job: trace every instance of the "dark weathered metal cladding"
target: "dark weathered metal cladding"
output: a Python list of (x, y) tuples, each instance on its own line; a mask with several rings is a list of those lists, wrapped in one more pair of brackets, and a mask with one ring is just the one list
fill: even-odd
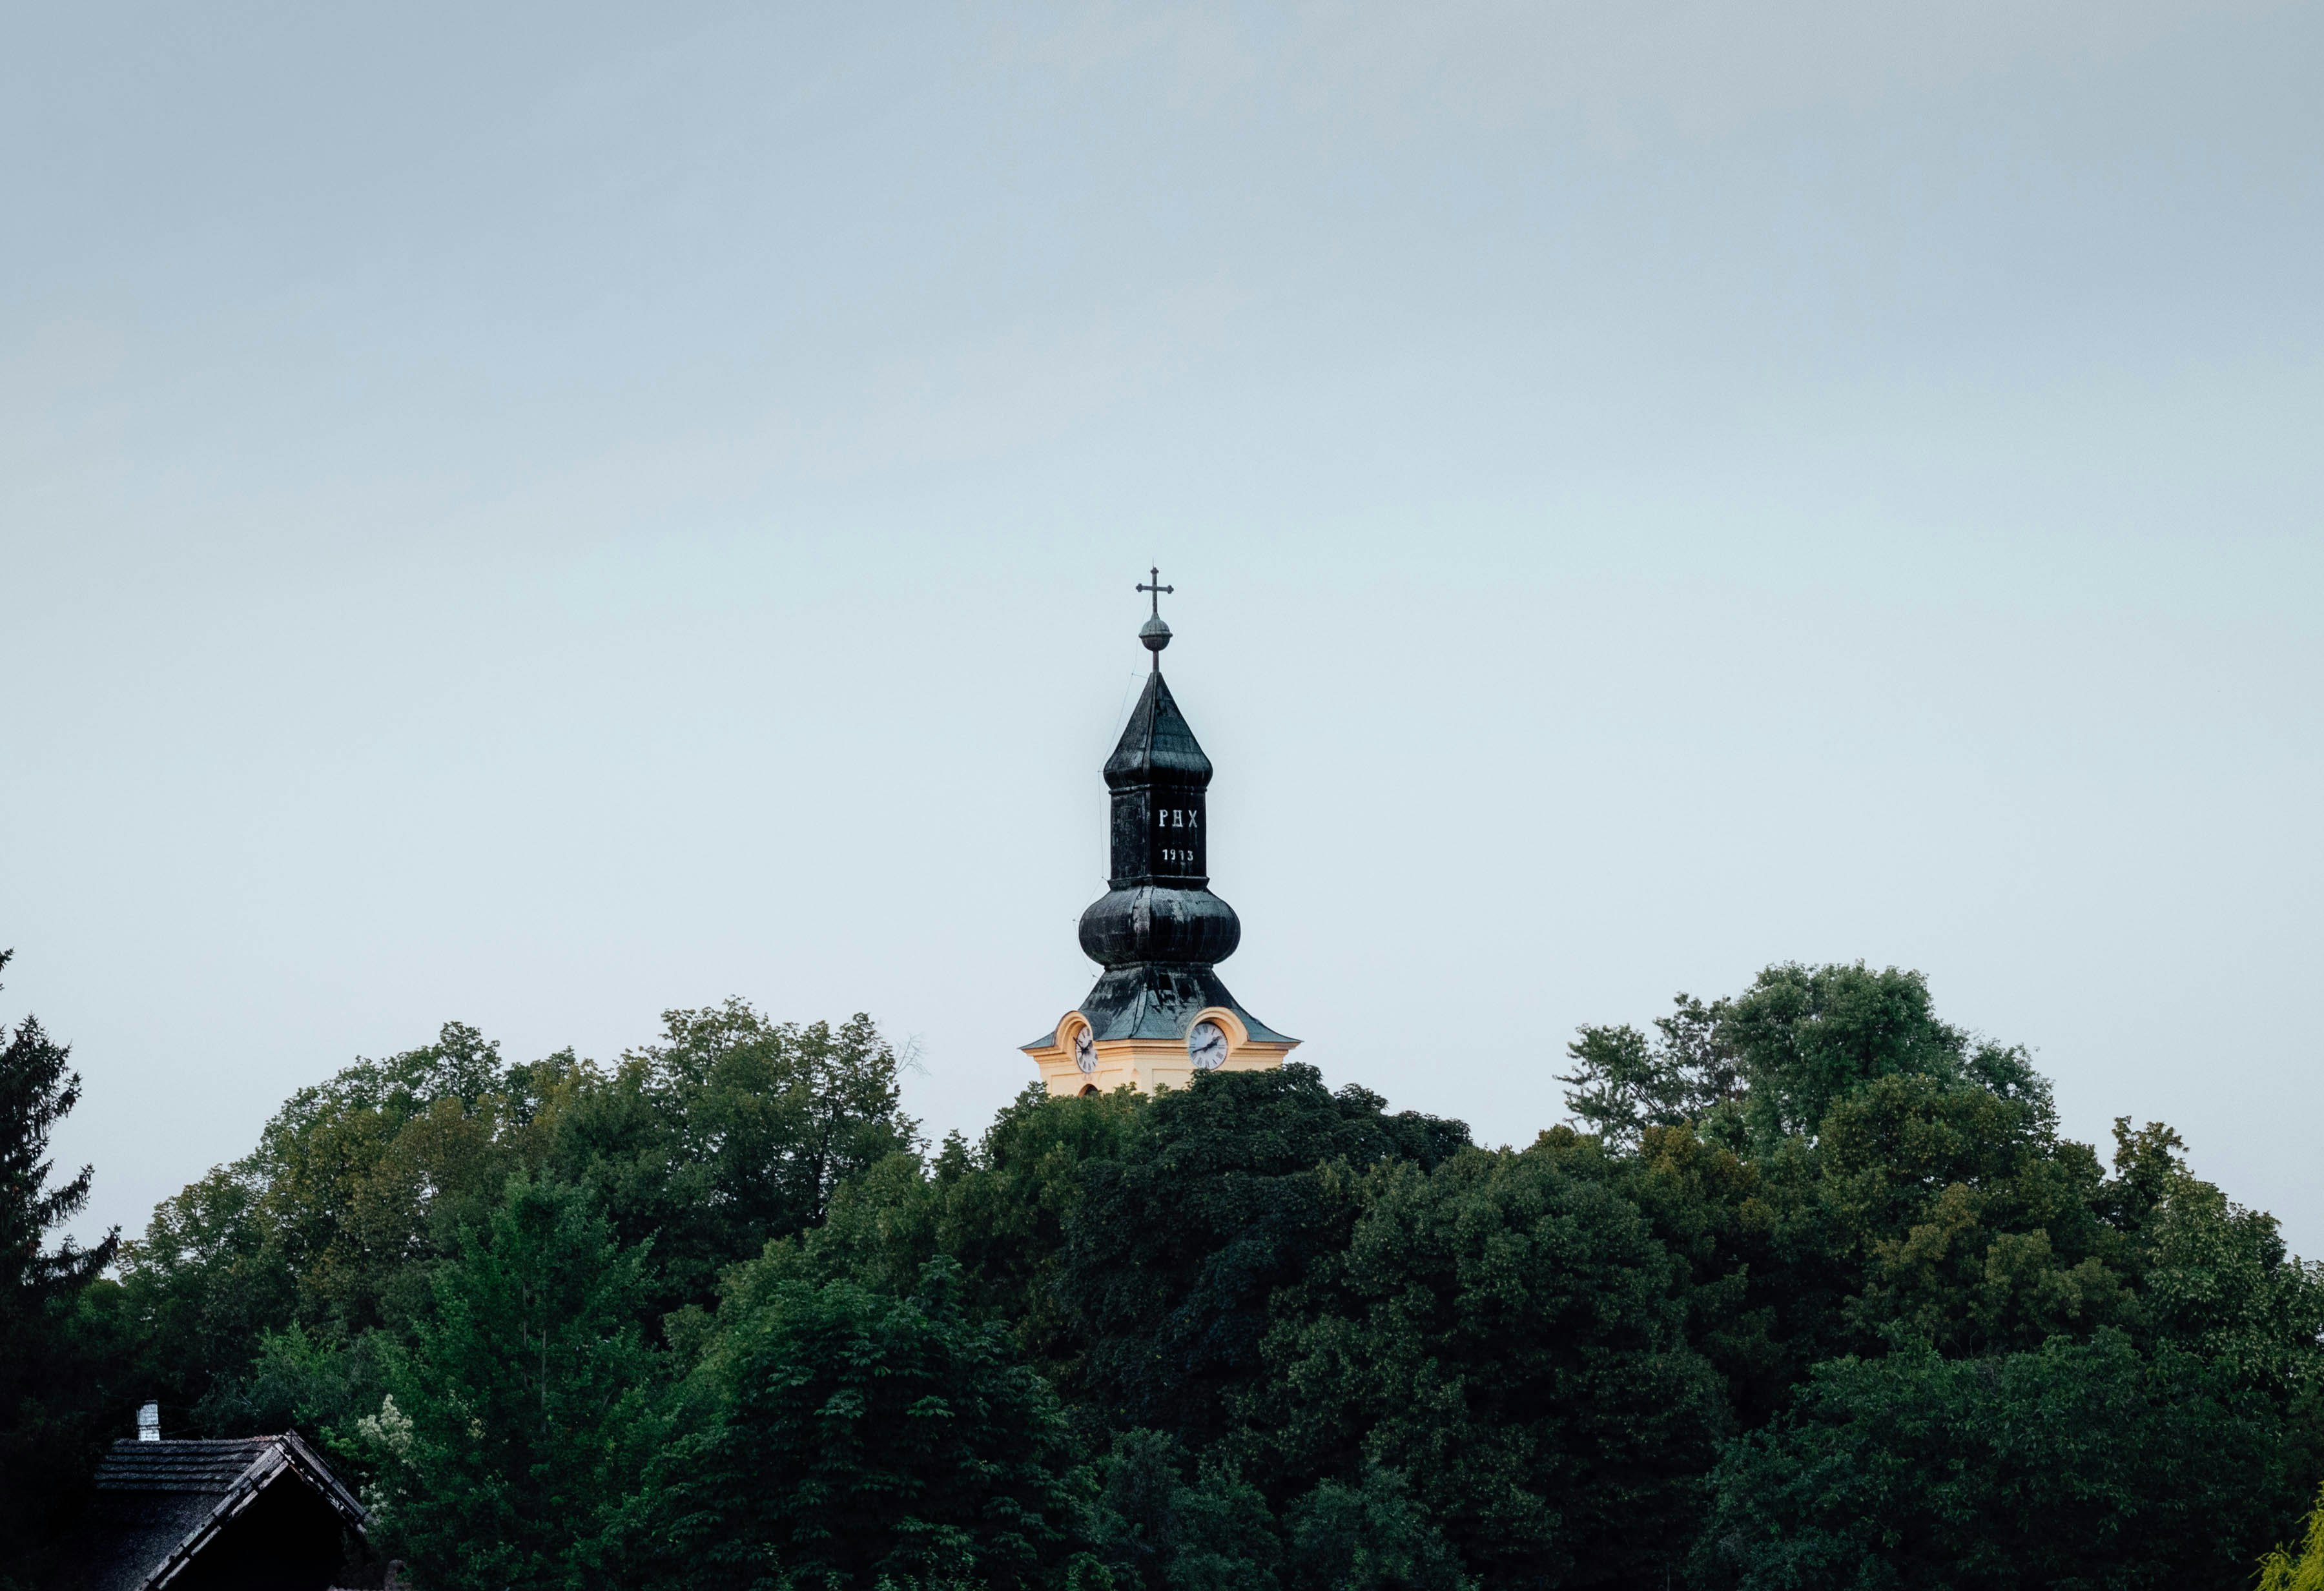
[(1208, 817), (1205, 794), (1199, 789), (1174, 790), (1166, 786), (1142, 786), (1114, 791), (1111, 800), (1111, 887), (1120, 888), (1149, 882), (1198, 888), (1206, 884)]
[(1207, 881), (1207, 787), (1213, 770), (1159, 674), (1152, 675), (1103, 773), (1111, 794), (1110, 887), (1117, 891), (1151, 883), (1199, 890)]
[(1102, 774), (1112, 796), (1110, 891), (1084, 910), (1079, 937), (1084, 952), (1107, 970), (1081, 1007), (1097, 1039), (1185, 1037), (1196, 1014), (1208, 1007), (1232, 1010), (1258, 1040), (1285, 1040), (1241, 1008), (1213, 970), (1239, 946), (1240, 929), (1234, 909), (1207, 888), (1208, 786), (1214, 770), (1158, 671), (1151, 676)]
[(1102, 975), (1079, 1008), (1097, 1041), (1136, 1038), (1185, 1040), (1197, 1015), (1205, 1008), (1222, 1008), (1234, 1012), (1255, 1039), (1264, 1042), (1290, 1042), (1243, 1009), (1212, 967), (1204, 966), (1166, 966), (1146, 963), (1110, 970)]
[(1148, 678), (1116, 749), (1103, 768), (1108, 786), (1117, 789), (1131, 785), (1158, 784), (1206, 787), (1213, 776), (1213, 766), (1201, 749), (1162, 676), (1155, 672)]
[(1144, 962), (1209, 965), (1228, 958), (1239, 945), (1240, 923), (1231, 906), (1207, 889), (1143, 885), (1111, 890), (1086, 909), (1080, 923), (1080, 943), (1085, 953), (1103, 966), (1117, 967)]

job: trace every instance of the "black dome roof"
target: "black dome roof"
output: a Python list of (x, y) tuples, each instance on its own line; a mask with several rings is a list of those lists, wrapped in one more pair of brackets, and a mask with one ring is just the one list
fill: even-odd
[(1113, 790), (1143, 784), (1204, 787), (1212, 779), (1213, 768), (1159, 672), (1153, 672), (1148, 680), (1114, 750), (1103, 768), (1104, 781)]

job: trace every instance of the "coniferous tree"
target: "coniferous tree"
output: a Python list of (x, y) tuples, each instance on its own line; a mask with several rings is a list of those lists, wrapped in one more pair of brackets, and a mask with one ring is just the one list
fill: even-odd
[[(93, 1178), (91, 1165), (51, 1186), (52, 1163), (46, 1158), (51, 1131), (78, 1102), (82, 1080), (69, 1069), (69, 1049), (50, 1038), (36, 1018), (27, 1016), (17, 1026), (0, 1053), (0, 1306), (30, 1311), (73, 1292), (109, 1265), (117, 1244), (117, 1231), (86, 1249), (68, 1237), (53, 1251), (45, 1246), (49, 1233), (86, 1208)], [(0, 969), (5, 969), (15, 952), (0, 951)]]
[[(80, 1078), (69, 1068), (69, 1053), (28, 1015), (0, 1046), (0, 1565), (37, 1546), (76, 1489), (100, 1437), (109, 1389), (76, 1327), (78, 1297), (115, 1255), (116, 1233), (84, 1248), (69, 1237), (51, 1247), (50, 1234), (86, 1208), (94, 1173), (90, 1166), (55, 1182), (47, 1148), (53, 1127), (79, 1101)], [(14, 953), (0, 951), (0, 969)]]

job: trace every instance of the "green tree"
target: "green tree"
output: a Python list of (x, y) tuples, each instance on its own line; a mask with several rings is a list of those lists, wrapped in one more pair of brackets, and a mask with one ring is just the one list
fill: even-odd
[(216, 1378), (195, 1410), (197, 1425), (208, 1430), (267, 1433), (296, 1430), (315, 1441), (325, 1441), (324, 1431), (353, 1431), (360, 1419), (379, 1410), (385, 1389), (385, 1358), (393, 1352), (397, 1338), (383, 1331), (368, 1331), (350, 1340), (308, 1329), (295, 1321), (285, 1329), (262, 1331), (256, 1354), (245, 1375)]
[[(94, 1247), (84, 1248), (68, 1236), (52, 1250), (46, 1246), (50, 1233), (86, 1208), (94, 1174), (90, 1165), (52, 1185), (52, 1163), (46, 1158), (51, 1132), (79, 1101), (81, 1079), (69, 1069), (69, 1049), (51, 1038), (36, 1018), (27, 1016), (0, 1046), (0, 1307), (28, 1312), (72, 1294), (111, 1263), (118, 1236), (111, 1232)], [(0, 970), (14, 957), (13, 950), (0, 952)]]
[(1747, 1426), (1763, 1422), (1817, 1361), (1923, 1341), (1951, 1356), (2033, 1349), (2055, 1333), (2086, 1338), (2102, 1325), (2193, 1344), (2195, 1318), (2229, 1306), (2247, 1346), (2265, 1338), (2286, 1361), (2278, 1379), (2314, 1360), (2310, 1274), (2266, 1247), (2265, 1218), (2235, 1215), (2183, 1173), (2166, 1128), (2125, 1139), (2110, 1179), (2091, 1148), (2060, 1137), (2048, 1090), (2021, 1050), (1977, 1040), (1938, 1017), (1921, 975), (1856, 965), (1767, 968), (1741, 996), (1706, 1004), (1683, 998), (1655, 1042), (1627, 1029), (1587, 1029), (1573, 1053), (1594, 1059), (1569, 1102), (1610, 1147), (1620, 1183), (1693, 1272), (1692, 1338), (1728, 1375), (1738, 1415)]
[(1462, 1572), (1460, 1559), (1400, 1470), (1375, 1464), (1365, 1467), (1360, 1482), (1325, 1480), (1288, 1509), (1288, 1582), (1295, 1591), (1463, 1591), (1472, 1584)]
[[(51, 1131), (79, 1100), (80, 1078), (69, 1069), (69, 1050), (51, 1038), (34, 1017), (25, 1016), (0, 1047), (0, 1565), (36, 1547), (92, 1462), (105, 1420), (118, 1394), (107, 1395), (104, 1364), (93, 1360), (86, 1335), (78, 1331), (79, 1295), (115, 1255), (116, 1234), (84, 1248), (69, 1237), (51, 1248), (50, 1234), (86, 1207), (94, 1173), (90, 1166), (54, 1182), (48, 1147)], [(0, 951), (0, 969), (14, 953)]]
[(297, 1323), (298, 1291), (295, 1279), (258, 1206), (267, 1189), (263, 1178), (247, 1163), (215, 1169), (157, 1206), (143, 1233), (122, 1246), (123, 1306), (139, 1325), (144, 1382), (172, 1416), (216, 1394), (245, 1369), (266, 1331)]
[(1570, 1088), (1565, 1099), (1574, 1119), (1619, 1150), (1637, 1149), (1646, 1128), (1688, 1127), (1731, 1138), (1713, 1126), (1733, 1119), (1741, 1091), (1741, 1077), (1734, 1052), (1720, 1030), (1729, 1003), (1707, 1005), (1682, 992), (1671, 1014), (1656, 1020), (1652, 1039), (1629, 1025), (1583, 1026), (1567, 1050), (1575, 1070), (1555, 1077)]
[(300, 1090), (267, 1124), (252, 1155), (211, 1172), (159, 1206), (144, 1234), (123, 1248), (124, 1304), (143, 1335), (146, 1382), (217, 1435), (250, 1435), (248, 1377), (269, 1333), (300, 1328), (318, 1351), (359, 1353), (365, 1332), (402, 1326), (429, 1302), (432, 1266), (456, 1249), (459, 1229), (484, 1222), (509, 1173), (527, 1159), (507, 1114), (497, 1049), (472, 1028), (450, 1022), (433, 1044), (381, 1060), (359, 1060), (325, 1082)]
[(299, 1292), (298, 1320), (346, 1336), (405, 1318), (428, 1299), (425, 1264), (450, 1252), (460, 1228), (481, 1222), (513, 1165), (503, 1130), (499, 1048), (465, 1023), (445, 1023), (435, 1043), (379, 1061), (358, 1061), (327, 1082), (299, 1090), (267, 1126), (246, 1173), (263, 1187), (259, 1202), (268, 1243), (280, 1255)]
[(634, 1324), (636, 1301), (645, 1285), (645, 1250), (621, 1247), (586, 1190), (513, 1176), (484, 1226), (462, 1231), (457, 1255), (433, 1274), (430, 1306), (412, 1322), (410, 1343), (385, 1356), (386, 1396), (343, 1447), (374, 1473), (378, 1536), (388, 1551), (409, 1559), (422, 1584), (452, 1591), (586, 1585), (597, 1577), (604, 1534), (633, 1489), (654, 1433), (655, 1361)]
[(2292, 1402), (2324, 1391), (2324, 1265), (2302, 1262), (2288, 1254), (2274, 1217), (2236, 1205), (2217, 1187), (2194, 1176), (2178, 1156), (2179, 1136), (2156, 1123), (2135, 1134), (2119, 1118), (2115, 1125), (2116, 1176), (2104, 1200), (2132, 1239), (2127, 1264), (2138, 1288), (2141, 1321), (2153, 1338), (2228, 1366), (2244, 1381)]
[(1924, 976), (1891, 968), (1877, 971), (1858, 963), (1813, 966), (1785, 962), (1766, 968), (1744, 994), (1707, 1003), (1681, 993), (1652, 1038), (1627, 1025), (1582, 1027), (1567, 1050), (1575, 1070), (1560, 1075), (1573, 1118), (1618, 1148), (1633, 1148), (1650, 1127), (1688, 1127), (1738, 1147), (1745, 1135), (1761, 1153), (1788, 1138), (1813, 1139), (1831, 1107), (1867, 1083), (1888, 1076), (1916, 1076), (1968, 1085), (2047, 1109), (2049, 1090), (2023, 1050), (1981, 1041), (1938, 1018)]
[(1161, 1095), (1139, 1117), (1120, 1159), (1089, 1165), (1054, 1284), (1060, 1312), (1079, 1355), (1066, 1373), (1067, 1386), (1116, 1428), (1144, 1426), (1172, 1431), (1198, 1453), (1231, 1425), (1228, 1399), (1259, 1377), (1269, 1299), (1277, 1288), (1300, 1279), (1313, 1258), (1341, 1246), (1355, 1210), (1335, 1170), (1397, 1159), (1434, 1166), (1468, 1141), (1465, 1126), (1410, 1112), (1388, 1114), (1380, 1097), (1352, 1085), (1332, 1093), (1314, 1067), (1294, 1062), (1273, 1071), (1204, 1073), (1188, 1090)]
[(1689, 1267), (1657, 1238), (1646, 1215), (1613, 1185), (1598, 1143), (1563, 1132), (1521, 1153), (1464, 1150), (1430, 1171), (1410, 1162), (1381, 1164), (1351, 1183), (1356, 1219), (1343, 1247), (1315, 1258), (1304, 1282), (1276, 1295), (1267, 1385), (1240, 1400), (1256, 1469), (1294, 1486), (1312, 1478), (1360, 1486), (1374, 1466), (1399, 1473), (1472, 1575), (1487, 1586), (1612, 1585), (1637, 1582), (1669, 1568), (1692, 1530), (1702, 1486), (1728, 1418), (1718, 1375), (1688, 1342)]
[(703, 1587), (978, 1586), (1001, 1588), (1063, 1585), (1086, 1498), (1086, 1481), (1073, 1469), (1064, 1418), (1051, 1392), (998, 1327), (972, 1321), (961, 1309), (952, 1263), (931, 1261), (913, 1295), (899, 1299), (844, 1280), (816, 1285), (761, 1265), (740, 1266), (729, 1278), (715, 1330), (688, 1385), (697, 1428), (664, 1450), (632, 1522), (628, 1571), (637, 1581)]
[(2050, 1092), (2023, 1050), (1980, 1041), (1937, 1018), (1924, 976), (1892, 968), (1875, 972), (1861, 962), (1812, 967), (1791, 963), (1766, 968), (1743, 995), (1720, 1004), (1715, 1021), (1718, 1051), (1732, 1059), (1745, 1087), (1743, 1114), (1756, 1145), (1765, 1149), (1787, 1137), (1813, 1137), (1834, 1104), (1865, 1084), (1889, 1076), (1921, 1076), (1946, 1083), (1966, 1082), (2006, 1098), (2026, 1099), (2046, 1110)]
[(610, 1079), (594, 1077), (542, 1116), (545, 1154), (558, 1174), (596, 1188), (625, 1242), (654, 1238), (658, 1259), (654, 1304), (661, 1310), (714, 1302), (721, 1270), (757, 1255), (768, 1242), (820, 1226), (839, 1187), (890, 1156), (917, 1147), (917, 1126), (899, 1108), (899, 1058), (868, 1016), (859, 1014), (839, 1025), (773, 1022), (736, 998), (716, 1007), (665, 1012), (661, 1042), (628, 1053)]
[(2172, 1349), (2144, 1357), (2122, 1332), (2103, 1330), (2088, 1344), (2056, 1338), (2034, 1353), (1947, 1361), (1926, 1350), (1820, 1366), (1789, 1415), (1731, 1448), (1718, 1467), (1714, 1508), (1694, 1559), (1698, 1583), (1755, 1591), (1894, 1587), (1898, 1591), (2021, 1591), (2069, 1586), (2096, 1591), (2241, 1586), (2282, 1521), (2298, 1512), (2308, 1467), (2276, 1405), (2224, 1369)]
[[(528, 1064), (504, 1064), (497, 1045), (464, 1023), (446, 1023), (433, 1043), (378, 1060), (363, 1059), (293, 1096), (263, 1129), (257, 1149), (167, 1200), (124, 1256), (124, 1306), (143, 1336), (145, 1382), (217, 1435), (240, 1435), (283, 1416), (288, 1365), (312, 1395), (334, 1384), (362, 1390), (381, 1348), (369, 1337), (399, 1339), (431, 1304), (434, 1271), (459, 1251), (463, 1229), (483, 1227), (514, 1173), (587, 1187), (623, 1246), (651, 1243), (654, 1259), (633, 1299), (635, 1324), (650, 1333), (668, 1311), (714, 1301), (718, 1272), (823, 1220), (835, 1189), (913, 1142), (913, 1124), (897, 1110), (896, 1056), (864, 1016), (840, 1025), (776, 1024), (735, 1001), (704, 1011), (666, 1013), (665, 1042), (629, 1055), (611, 1071), (564, 1052)], [(311, 1395), (300, 1406), (327, 1424), (334, 1416)], [(294, 1347), (264, 1346), (292, 1328), (303, 1334)]]
[(1812, 1163), (1814, 1218), (1855, 1273), (1858, 1289), (1842, 1308), (1849, 1346), (1865, 1348), (1898, 1332), (1955, 1354), (2032, 1347), (2058, 1333), (2086, 1337), (2099, 1325), (2126, 1319), (2125, 1245), (2094, 1213), (2104, 1174), (2089, 1147), (2058, 1138), (2046, 1102), (1922, 1074), (1896, 1073), (1876, 1078), (1832, 1104), (1823, 1119)]
[[(1465, 1128), (1326, 1086), (1312, 1067), (1203, 1076), (1185, 1090), (1056, 1099), (1030, 1088), (981, 1135), (925, 1152), (899, 1105), (897, 1057), (870, 1024), (776, 1024), (740, 1003), (666, 1014), (662, 1038), (605, 1069), (565, 1053), (518, 1066), (456, 1023), (420, 1049), (356, 1064), (286, 1104), (253, 1154), (166, 1202), (113, 1282), (82, 1280), (43, 1315), (105, 1388), (127, 1331), (143, 1333), (140, 1377), (221, 1434), (298, 1424), (374, 1476), (384, 1531), (432, 1585), (905, 1586), (976, 1583), (1096, 1591), (1263, 1591), (1650, 1585), (1674, 1577), (1708, 1509), (1718, 1524), (1693, 1566), (1708, 1585), (1956, 1585), (2144, 1584), (2107, 1532), (2146, 1532), (2193, 1583), (2282, 1533), (2282, 1485), (2324, 1465), (2324, 1271), (2289, 1256), (2273, 1223), (2190, 1173), (2170, 1129), (2118, 1124), (2113, 1165), (2065, 1138), (2027, 1056), (1941, 1021), (1919, 974), (1857, 965), (1769, 967), (1734, 998), (1678, 1001), (1651, 1029), (1586, 1028), (1569, 1049), (1574, 1117), (1521, 1153), (1473, 1150)], [(2006, 1552), (1961, 1559), (1970, 1520), (1997, 1508)], [(2208, 1444), (2224, 1467), (2198, 1476), (2170, 1455)]]
[(1035, 1361), (1051, 1366), (1070, 1351), (1054, 1292), (1055, 1278), (1090, 1166), (1119, 1160), (1130, 1145), (1148, 1097), (1123, 1089), (1103, 1096), (1052, 1097), (1037, 1082), (1001, 1112), (974, 1146), (953, 1134), (931, 1162), (915, 1154), (892, 1154), (837, 1187), (824, 1224), (800, 1235), (787, 1257), (769, 1256), (789, 1274), (819, 1281), (846, 1277), (898, 1295), (912, 1292), (927, 1260), (945, 1255), (959, 1266), (959, 1294), (972, 1317), (1007, 1322)]
[(1283, 1552), (1277, 1523), (1261, 1492), (1229, 1467), (1192, 1465), (1182, 1445), (1168, 1433), (1138, 1428), (1115, 1434), (1111, 1450), (1098, 1464), (1102, 1484), (1092, 1517), (1092, 1539), (1116, 1587), (1130, 1591), (1274, 1591)]

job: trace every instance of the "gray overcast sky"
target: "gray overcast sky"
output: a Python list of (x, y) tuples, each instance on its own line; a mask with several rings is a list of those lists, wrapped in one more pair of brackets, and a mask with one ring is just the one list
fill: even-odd
[(247, 1147), (291, 1089), (466, 1019), (527, 1058), (567, 1044), (610, 1060), (674, 1007), (738, 994), (790, 1018), (870, 1012), (921, 1053), (907, 1100), (931, 1129), (975, 1128), (1031, 1076), (1017, 1051), (1087, 990), (1073, 924), (1103, 873), (1103, 759), (1142, 666), (1134, 584), (1155, 561), (1174, 584), (1172, 685), (1214, 760), (1215, 882), (1246, 925), (1229, 983), (1328, 1073), (1519, 1143), (1563, 1114), (1554, 1072), (1577, 1023), (1652, 1018), (1674, 991), (1731, 993), (1770, 961), (1862, 958), (1924, 970), (1950, 1018), (2036, 1049), (2073, 1133), (2101, 1141), (2116, 1114), (2179, 1126), (2200, 1170), (2321, 1251), (2319, 883), (2324, 883), (2324, 6), (2195, 0), (1022, 7), (15, 5), (0, 51), (0, 942), (20, 952), (0, 1003), (69, 1039), (88, 1089), (58, 1147), (99, 1170), (90, 1221), (139, 1228), (154, 1200)]

